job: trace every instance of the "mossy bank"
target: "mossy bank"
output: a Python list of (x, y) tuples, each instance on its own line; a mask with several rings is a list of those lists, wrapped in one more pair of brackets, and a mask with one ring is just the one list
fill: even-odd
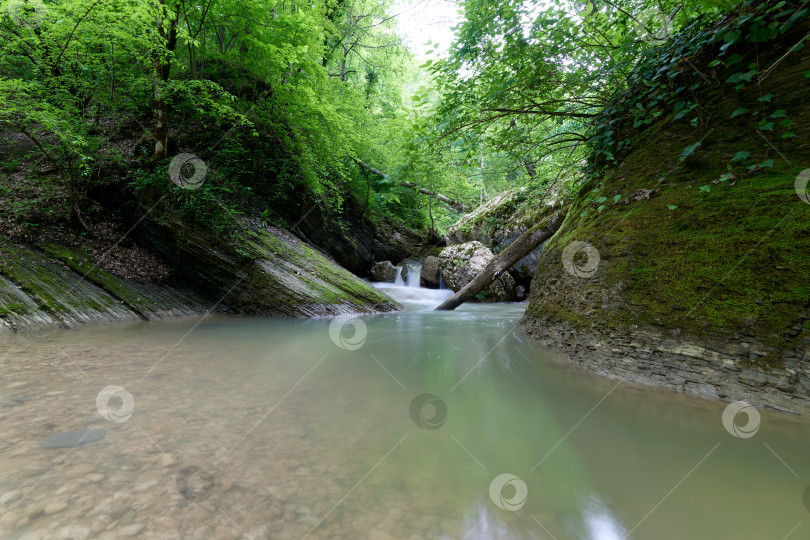
[[(791, 16), (758, 10), (676, 39), (653, 59), (643, 60), (627, 91), (615, 97), (595, 135), (590, 179), (583, 185), (560, 231), (544, 245), (523, 324), (538, 340), (566, 352), (573, 361), (605, 375), (682, 391), (706, 394), (792, 411), (810, 411), (810, 275), (810, 208), (800, 173), (810, 166), (810, 108), (805, 101), (810, 82), (810, 57), (806, 49), (794, 47), (808, 31), (807, 18), (785, 22)], [(773, 18), (773, 35), (763, 40), (756, 18)]]

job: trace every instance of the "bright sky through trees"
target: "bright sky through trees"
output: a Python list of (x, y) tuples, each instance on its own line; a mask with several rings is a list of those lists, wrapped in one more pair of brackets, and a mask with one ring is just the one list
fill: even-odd
[(402, 13), (397, 19), (397, 31), (404, 38), (406, 46), (410, 49), (420, 58), (434, 48), (425, 44), (429, 41), (439, 44), (439, 48), (435, 50), (444, 58), (454, 37), (452, 27), (461, 20), (461, 16), (458, 12), (459, 6), (454, 2), (446, 0), (400, 0), (395, 4), (394, 13)]

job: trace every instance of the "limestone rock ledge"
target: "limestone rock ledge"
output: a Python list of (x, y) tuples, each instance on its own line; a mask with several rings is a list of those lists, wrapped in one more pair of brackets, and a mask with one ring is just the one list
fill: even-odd
[[(717, 397), (729, 401), (745, 401), (756, 406), (804, 414), (810, 413), (810, 338), (790, 350), (783, 350), (778, 358), (773, 358), (773, 351), (754, 336), (738, 335), (735, 340), (711, 342), (704, 338), (694, 339), (653, 327), (637, 328), (627, 331), (596, 327), (582, 327), (554, 319), (524, 317), (521, 323), (529, 334), (543, 344), (567, 355), (573, 363), (603, 376), (676, 391)], [(771, 359), (768, 365), (763, 365), (762, 359), (768, 355)]]
[(201, 316), (211, 311), (289, 317), (331, 316), (348, 313), (370, 313), (399, 310), (399, 304), (309, 246), (281, 230), (246, 226), (238, 241), (222, 239), (177, 220), (148, 218), (134, 231), (138, 242), (174, 268), (175, 276), (171, 283), (160, 284), (119, 277), (100, 267), (92, 257), (77, 247), (46, 243), (35, 246), (25, 246), (0, 238), (0, 329), (29, 333), (55, 326), (69, 328), (103, 323)]

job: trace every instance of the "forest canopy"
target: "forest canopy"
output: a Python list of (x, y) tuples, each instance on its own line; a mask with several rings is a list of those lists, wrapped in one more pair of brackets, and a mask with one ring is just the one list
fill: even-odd
[(167, 161), (180, 150), (196, 154), (208, 164), (209, 175), (202, 190), (171, 195), (192, 211), (256, 212), (269, 220), (288, 201), (309, 192), (338, 214), (349, 197), (364, 211), (384, 214), (418, 228), (443, 228), (455, 221), (460, 208), (471, 208), (514, 186), (545, 187), (563, 165), (581, 165), (592, 149), (594, 119), (627, 84), (627, 78), (644, 53), (664, 45), (674, 33), (721, 18), (734, 4), (731, 0), (542, 2), (465, 0), (458, 4), (461, 19), (448, 54), (417, 58), (405, 45), (395, 23), (403, 7), (386, 0), (271, 1), (234, 0), (5, 0), (0, 15), (0, 129), (24, 134), (54, 169), (69, 201), (71, 223), (81, 227), (85, 196), (94, 181), (123, 168), (137, 193), (152, 200), (171, 191), (166, 174)]

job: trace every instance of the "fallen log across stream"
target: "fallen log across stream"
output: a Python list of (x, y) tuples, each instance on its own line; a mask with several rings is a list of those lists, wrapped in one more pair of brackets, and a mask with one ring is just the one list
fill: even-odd
[(502, 252), (492, 259), (482, 271), (474, 279), (434, 310), (453, 310), (476, 295), (499, 277), (521, 259), (527, 255), (543, 242), (555, 234), (560, 227), (569, 207), (565, 207), (546, 219), (541, 221), (524, 233), (514, 241)]

